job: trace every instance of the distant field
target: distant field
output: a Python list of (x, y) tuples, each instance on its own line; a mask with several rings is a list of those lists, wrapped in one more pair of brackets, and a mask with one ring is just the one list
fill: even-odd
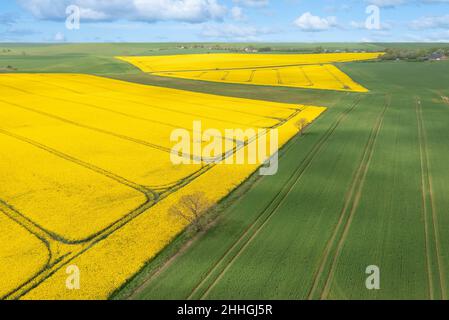
[(189, 71), (207, 71), (230, 70), (267, 68), (296, 66), (301, 65), (318, 65), (330, 63), (370, 60), (378, 58), (381, 54), (379, 51), (374, 53), (340, 53), (318, 54), (216, 54), (205, 54), (207, 55), (195, 54), (174, 55), (166, 56), (128, 56), (116, 57), (136, 66), (145, 72), (154, 73), (176, 72)]
[[(362, 43), (358, 44), (350, 43), (233, 43), (226, 44), (204, 43), (200, 46), (190, 43), (101, 43), (57, 44), (18, 44), (0, 43), (0, 72), (52, 72), (75, 73), (104, 74), (134, 74), (139, 73), (137, 69), (124, 62), (116, 60), (114, 56), (151, 56), (230, 52), (225, 49), (242, 49), (249, 46), (257, 48), (271, 47), (276, 53), (295, 53), (307, 53), (314, 52), (318, 47), (329, 50), (368, 50), (372, 52), (380, 52), (388, 48), (405, 48), (409, 49), (418, 48), (448, 47), (449, 44), (415, 43), (404, 43), (400, 44), (390, 43)], [(13, 70), (6, 69), (7, 66), (12, 66)], [(181, 49), (183, 47), (188, 49)]]
[(279, 86), (343, 91), (364, 92), (369, 91), (355, 82), (331, 63), (339, 63), (352, 61), (371, 60), (378, 58), (382, 53), (337, 53), (335, 54), (210, 54), (205, 55), (197, 54), (176, 55), (159, 57), (151, 56), (142, 57), (137, 56), (117, 57), (119, 59), (131, 63), (143, 71), (157, 76), (216, 82), (227, 83), (260, 85), (265, 86)]

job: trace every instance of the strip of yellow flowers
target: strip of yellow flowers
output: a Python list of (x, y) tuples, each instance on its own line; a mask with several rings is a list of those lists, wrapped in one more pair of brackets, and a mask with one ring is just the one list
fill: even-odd
[[(258, 169), (258, 165), (217, 165), (185, 187), (166, 198), (91, 248), (62, 267), (21, 298), (26, 299), (107, 299), (113, 291), (118, 288), (144, 266), (147, 261), (153, 258), (171, 242), (186, 226), (185, 222), (170, 215), (168, 209), (183, 196), (198, 191), (204, 192), (209, 199), (215, 202), (220, 201)], [(279, 145), (282, 146), (290, 140), (298, 131), (295, 124), (299, 119), (304, 118), (311, 122), (324, 112), (327, 108), (309, 106), (288, 122), (279, 127)], [(69, 265), (75, 265), (80, 269), (81, 281), (79, 290), (69, 290), (66, 286), (67, 273), (65, 268)]]
[(152, 73), (157, 72), (184, 71), (209, 70), (221, 70), (241, 68), (285, 67), (295, 65), (321, 64), (356, 61), (369, 60), (376, 59), (384, 53), (378, 52), (372, 53), (336, 53), (314, 54), (235, 54), (231, 53), (217, 54), (197, 54), (177, 55), (155, 56), (126, 56), (116, 57), (119, 59), (131, 63), (143, 71)]
[(263, 86), (275, 86), (357, 92), (367, 92), (368, 90), (354, 81), (347, 75), (331, 63), (338, 63), (376, 59), (384, 53), (378, 52), (372, 53), (339, 53), (317, 54), (201, 54), (158, 56), (140, 56), (118, 57), (116, 58), (132, 64), (141, 70), (158, 76), (223, 83), (247, 84)]

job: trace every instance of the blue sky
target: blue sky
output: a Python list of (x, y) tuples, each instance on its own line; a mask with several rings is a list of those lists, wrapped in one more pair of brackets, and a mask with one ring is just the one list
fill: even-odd
[[(449, 0), (96, 0), (13, 0), (0, 2), (0, 42), (154, 42), (177, 41), (221, 41), (225, 42), (244, 41), (279, 42), (359, 42), (432, 41), (449, 42)], [(67, 28), (66, 21), (71, 12), (80, 14), (80, 28)], [(366, 20), (377, 22), (375, 8), (379, 9), (379, 23), (367, 30)], [(69, 19), (69, 26), (76, 26), (73, 19)], [(373, 5), (377, 7), (370, 7), (370, 14), (366, 13), (367, 7)], [(72, 11), (66, 12), (66, 8), (72, 5)]]

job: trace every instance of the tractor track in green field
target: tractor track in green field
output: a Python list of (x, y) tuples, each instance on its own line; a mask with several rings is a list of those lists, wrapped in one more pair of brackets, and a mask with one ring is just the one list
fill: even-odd
[[(427, 136), (422, 116), (422, 103), (420, 97), (415, 97), (415, 106), (418, 125), (418, 131), (421, 167), (422, 185), (422, 194), (423, 210), (424, 228), (426, 240), (425, 242), (428, 278), (429, 286), (429, 294), (431, 300), (443, 298), (443, 301), (447, 299), (444, 270), (443, 264), (441, 260), (441, 253), (439, 229), (438, 215), (436, 211), (436, 206), (433, 194), (433, 186), (427, 144)], [(435, 276), (434, 272), (434, 267), (438, 268)], [(432, 252), (432, 247), (436, 248), (433, 255)], [(435, 282), (437, 283), (438, 289), (435, 286)]]
[(233, 244), (212, 266), (201, 281), (193, 288), (187, 299), (205, 299), (209, 293), (220, 280), (233, 263), (245, 250), (267, 224), (290, 193), (300, 180), (303, 175), (310, 166), (325, 144), (339, 126), (346, 118), (359, 104), (362, 98), (358, 95), (356, 101), (354, 102), (340, 114), (332, 126), (327, 130), (300, 164), (285, 185), (268, 204), (265, 208), (251, 224), (244, 230), (242, 234)]
[[(385, 114), (391, 102), (391, 95), (385, 95), (386, 102), (375, 123), (364, 149), (363, 154), (358, 168), (354, 176), (350, 187), (346, 196), (343, 208), (338, 222), (334, 229), (334, 231), (326, 246), (318, 268), (313, 280), (313, 284), (308, 294), (308, 300), (315, 299), (321, 284), (323, 287), (319, 296), (320, 299), (326, 299), (329, 293), (331, 284), (334, 276), (335, 270), (354, 217), (359, 205), (368, 172), (374, 152), (377, 138), (381, 130)], [(329, 260), (333, 254), (332, 260)]]

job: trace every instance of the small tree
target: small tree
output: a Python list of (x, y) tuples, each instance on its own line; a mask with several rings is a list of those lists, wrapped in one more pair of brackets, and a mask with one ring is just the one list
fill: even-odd
[(196, 232), (202, 231), (204, 227), (204, 224), (201, 218), (204, 213), (212, 206), (212, 203), (209, 201), (204, 192), (197, 192), (190, 195), (183, 196), (176, 205), (172, 206), (169, 211), (171, 215), (175, 217), (180, 218), (186, 221), (195, 228)]
[(304, 133), (304, 131), (308, 124), (308, 122), (306, 118), (300, 118), (296, 123), (296, 127), (297, 127), (299, 131), (299, 135), (303, 135)]

